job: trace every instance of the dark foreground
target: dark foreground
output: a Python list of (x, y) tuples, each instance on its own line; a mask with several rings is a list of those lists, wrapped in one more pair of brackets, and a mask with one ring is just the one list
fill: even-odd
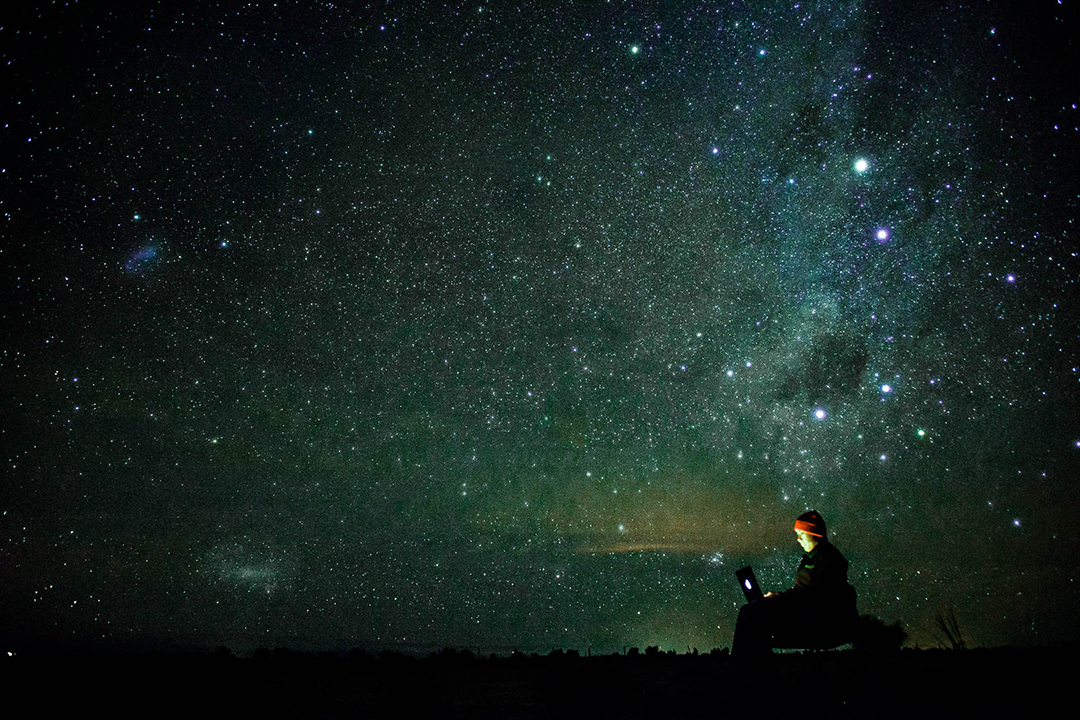
[(938, 717), (960, 713), (987, 717), (1025, 716), (1057, 704), (1066, 697), (1075, 663), (1075, 648), (950, 651), (906, 651), (885, 657), (851, 652), (781, 655), (754, 667), (735, 664), (725, 655), (473, 658), (450, 654), (419, 660), (397, 656), (375, 657), (354, 653), (350, 659), (289, 653), (245, 659), (222, 656), (75, 657), (4, 657), (0, 664), (9, 706), (32, 708), (38, 716), (173, 717), (313, 717), (568, 718), (739, 717), (745, 714), (796, 717)]

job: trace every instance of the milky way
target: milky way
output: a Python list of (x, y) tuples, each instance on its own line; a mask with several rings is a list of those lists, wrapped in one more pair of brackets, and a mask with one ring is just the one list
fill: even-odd
[(1077, 155), (1076, 11), (1045, 1), (1015, 17), (994, 9), (841, 2), (725, 3), (394, 4), (219, 8), (152, 2), (125, 14), (78, 6), (23, 12), (0, 28), (7, 84), (1, 181), (8, 298), (5, 313), (1, 599), (5, 642), (400, 648), (687, 648), (728, 646), (741, 595), (732, 571), (752, 562), (767, 589), (787, 585), (800, 556), (790, 526), (807, 507), (820, 510), (850, 564), (862, 612), (905, 624), (915, 643), (935, 645), (934, 616), (952, 608), (975, 645), (1077, 640), (1078, 508)]

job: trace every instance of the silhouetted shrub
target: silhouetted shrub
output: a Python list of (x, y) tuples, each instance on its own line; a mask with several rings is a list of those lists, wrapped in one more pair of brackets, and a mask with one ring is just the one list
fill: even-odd
[(365, 650), (360, 648), (353, 648), (348, 653), (349, 660), (359, 662), (364, 662), (374, 660), (374, 657)]
[(940, 632), (939, 640), (943, 640), (948, 642), (952, 649), (957, 650), (962, 650), (966, 649), (966, 642), (963, 638), (958, 621), (952, 608), (948, 608), (944, 613), (940, 613), (935, 616), (935, 621)]
[(860, 617), (857, 623), (853, 643), (855, 649), (862, 652), (881, 653), (898, 652), (907, 638), (907, 634), (898, 621), (888, 626), (880, 619), (872, 615), (867, 614)]
[(460, 650), (448, 647), (436, 652), (429, 653), (428, 659), (435, 660), (446, 662), (463, 661), (473, 660), (477, 657), (468, 649)]
[(273, 659), (277, 662), (298, 662), (311, 658), (308, 654), (301, 651), (293, 650), (286, 647), (278, 647), (273, 650)]

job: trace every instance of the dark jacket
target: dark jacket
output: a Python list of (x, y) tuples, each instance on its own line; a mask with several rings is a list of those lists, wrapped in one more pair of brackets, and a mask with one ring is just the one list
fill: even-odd
[(827, 539), (822, 538), (810, 552), (803, 556), (795, 577), (795, 586), (790, 592), (802, 590), (813, 592), (829, 592), (847, 584), (848, 561)]
[(835, 618), (846, 619), (853, 617), (857, 614), (855, 592), (848, 582), (847, 574), (848, 562), (841, 552), (826, 539), (822, 538), (810, 553), (804, 555), (795, 576), (795, 587), (780, 594), (786, 601), (804, 603), (811, 605)]

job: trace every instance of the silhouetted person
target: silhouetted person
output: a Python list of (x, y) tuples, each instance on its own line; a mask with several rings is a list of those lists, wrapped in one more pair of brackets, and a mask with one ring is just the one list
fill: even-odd
[(773, 648), (826, 648), (850, 642), (857, 616), (855, 591), (847, 582), (848, 561), (828, 540), (824, 520), (815, 510), (799, 515), (794, 527), (798, 542), (805, 552), (796, 574), (794, 587), (781, 593), (769, 592), (764, 599), (742, 606), (739, 614), (732, 646), (732, 656), (744, 658), (771, 654)]

